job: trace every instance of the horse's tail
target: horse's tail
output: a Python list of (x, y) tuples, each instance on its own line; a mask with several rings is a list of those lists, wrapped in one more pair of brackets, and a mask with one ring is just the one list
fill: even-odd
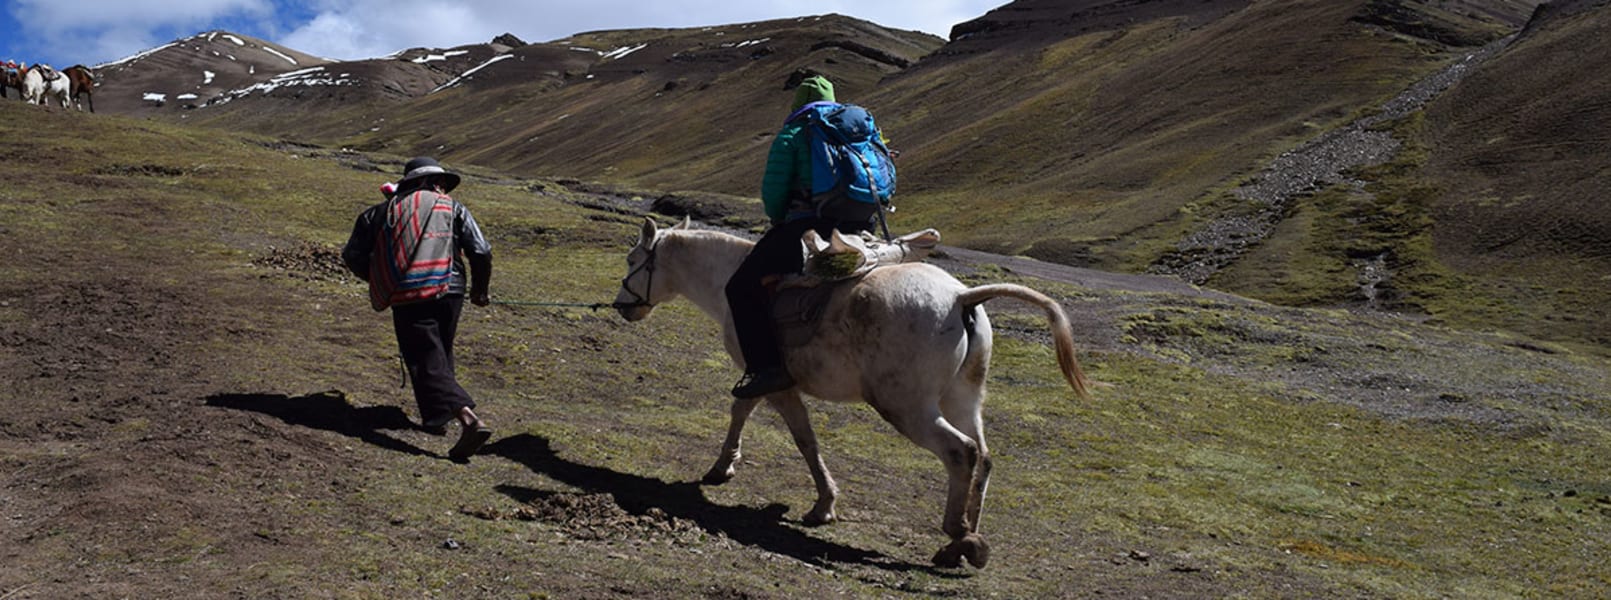
[(968, 289), (958, 295), (958, 303), (965, 307), (972, 307), (998, 297), (1008, 297), (1039, 306), (1044, 310), (1050, 323), (1059, 366), (1065, 378), (1079, 397), (1088, 399), (1090, 383), (1083, 371), (1076, 356), (1071, 326), (1067, 316), (1057, 301), (1031, 288), (1014, 284), (989, 284)]

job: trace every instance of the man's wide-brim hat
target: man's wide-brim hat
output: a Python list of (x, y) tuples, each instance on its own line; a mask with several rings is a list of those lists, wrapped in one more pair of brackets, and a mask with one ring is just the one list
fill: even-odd
[(457, 174), (449, 171), (442, 167), (433, 157), (417, 157), (410, 160), (405, 164), (403, 177), (397, 183), (399, 188), (407, 188), (407, 184), (422, 178), (432, 176), (439, 176), (443, 179), (442, 187), (444, 192), (449, 192), (458, 186), (462, 178)]

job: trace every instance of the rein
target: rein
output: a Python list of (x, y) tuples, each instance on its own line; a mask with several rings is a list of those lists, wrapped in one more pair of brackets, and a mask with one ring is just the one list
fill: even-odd
[(619, 308), (637, 306), (633, 304), (623, 303), (573, 303), (557, 302), (493, 300), (489, 303), (498, 305), (519, 306), (562, 307), (588, 308), (596, 311), (603, 308)]
[[(584, 308), (596, 311), (604, 308), (623, 309), (655, 306), (645, 297), (652, 288), (658, 245), (647, 249), (648, 256), (645, 261), (628, 272), (620, 281), (621, 289), (633, 298), (633, 302), (584, 303), (508, 300), (492, 300), (490, 304), (512, 306), (522, 306)], [(642, 295), (632, 290), (627, 282), (640, 271), (648, 274), (645, 291)]]

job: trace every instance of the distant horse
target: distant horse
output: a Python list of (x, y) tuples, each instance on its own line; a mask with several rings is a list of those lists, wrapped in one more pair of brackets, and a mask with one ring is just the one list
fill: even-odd
[[(93, 113), (93, 94), (96, 81), (94, 74), (89, 68), (79, 64), (63, 70), (62, 72), (70, 82), (70, 95), (74, 103), (78, 104), (81, 111), (87, 105), (89, 112)], [(84, 101), (80, 101), (80, 96), (84, 96)]]
[[(1069, 322), (1058, 302), (1034, 290), (1014, 284), (995, 284), (969, 288), (938, 267), (922, 263), (904, 263), (872, 270), (858, 281), (841, 285), (826, 298), (817, 330), (810, 342), (786, 350), (786, 364), (799, 386), (764, 398), (781, 414), (813, 476), (819, 497), (802, 522), (819, 526), (833, 521), (837, 487), (820, 456), (801, 393), (832, 401), (868, 403), (901, 434), (940, 458), (949, 475), (942, 529), (953, 540), (934, 555), (933, 562), (942, 567), (959, 566), (963, 557), (976, 567), (984, 567), (990, 549), (977, 531), (992, 464), (983, 436), (982, 401), (992, 347), (992, 330), (981, 304), (995, 297), (1014, 298), (1040, 307), (1048, 317), (1061, 373), (1079, 396), (1086, 397), (1088, 382), (1076, 359)], [(628, 322), (646, 318), (656, 305), (683, 295), (722, 326), (724, 347), (737, 363), (743, 362), (723, 288), (754, 243), (720, 232), (689, 229), (687, 222), (663, 231), (648, 219), (627, 258), (628, 270), (614, 305)], [(703, 480), (710, 485), (729, 481), (740, 458), (740, 437), (747, 418), (761, 399), (737, 399), (731, 406), (729, 428), (719, 456)]]
[(0, 98), (9, 98), (7, 89), (15, 89), (18, 93), (18, 97), (22, 98), (22, 69), (12, 63), (8, 63), (0, 67)]
[(44, 87), (43, 96), (40, 100), (40, 104), (48, 106), (50, 100), (54, 99), (64, 108), (69, 108), (71, 104), (71, 82), (68, 76), (61, 71), (53, 69), (47, 65), (43, 68)]
[(48, 69), (50, 67), (36, 64), (26, 69), (21, 76), (21, 91), (25, 102), (32, 103), (41, 103), (45, 93), (45, 79), (41, 69)]

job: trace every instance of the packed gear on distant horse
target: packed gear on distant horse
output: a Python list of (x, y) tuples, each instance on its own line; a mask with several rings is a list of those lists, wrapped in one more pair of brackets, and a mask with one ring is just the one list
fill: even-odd
[[(791, 388), (795, 382), (786, 368), (771, 320), (771, 295), (766, 282), (775, 276), (799, 272), (803, 264), (801, 237), (810, 230), (827, 239), (832, 231), (854, 234), (872, 230), (875, 218), (881, 220), (894, 184), (894, 170), (881, 135), (863, 108), (836, 103), (832, 83), (822, 76), (810, 76), (797, 85), (790, 114), (770, 146), (762, 188), (763, 205), (772, 227), (762, 235), (725, 287), (746, 371), (731, 393), (738, 398), (752, 398)], [(850, 141), (835, 126), (846, 120), (858, 130)]]
[[(490, 305), (491, 249), (467, 207), (447, 195), (460, 183), (462, 177), (443, 168), (434, 158), (417, 156), (406, 163), (402, 179), (381, 188), (386, 200), (368, 208), (358, 218), (341, 255), (349, 270), (369, 283), (372, 307), (377, 311), (392, 308), (395, 335), (414, 390), (423, 429), (434, 434), (445, 434), (448, 423), (456, 419), (461, 425), (461, 436), (448, 455), (456, 461), (469, 460), (493, 434), (473, 410), (477, 404), (456, 380), (453, 347), (466, 289), (472, 302), (478, 306)], [(465, 259), (469, 263), (467, 287)]]

